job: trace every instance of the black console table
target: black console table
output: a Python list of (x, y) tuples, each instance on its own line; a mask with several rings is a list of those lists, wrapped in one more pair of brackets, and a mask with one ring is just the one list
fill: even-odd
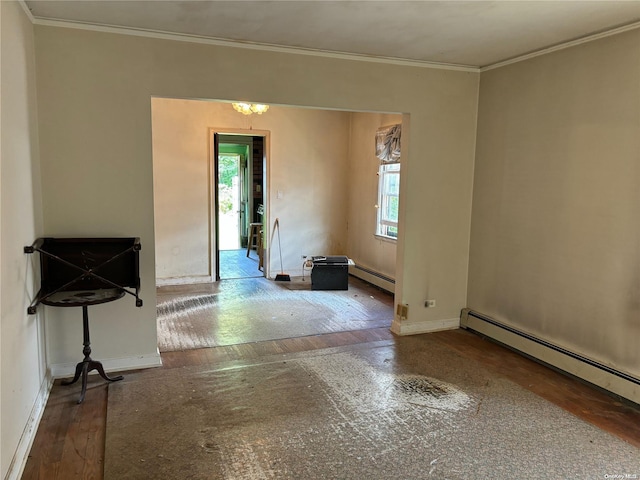
[(28, 314), (35, 314), (39, 303), (56, 307), (82, 307), (83, 317), (83, 349), (84, 359), (76, 365), (74, 377), (70, 380), (61, 383), (68, 386), (82, 378), (82, 389), (78, 403), (82, 403), (85, 397), (88, 373), (95, 369), (104, 380), (111, 381), (123, 380), (122, 376), (110, 377), (105, 373), (101, 362), (91, 359), (88, 311), (89, 306), (110, 302), (122, 298), (127, 294), (134, 296), (136, 306), (141, 307), (143, 303), (139, 296), (140, 283), (139, 274), (139, 253), (141, 246), (138, 238), (39, 238), (30, 246), (24, 247), (24, 252), (28, 254), (40, 252), (41, 288), (28, 309)]

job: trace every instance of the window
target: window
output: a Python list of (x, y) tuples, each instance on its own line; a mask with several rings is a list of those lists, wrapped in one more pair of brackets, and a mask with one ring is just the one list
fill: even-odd
[(376, 234), (380, 236), (396, 239), (398, 231), (398, 211), (399, 193), (400, 171), (400, 163), (384, 163), (380, 165), (379, 174), (377, 220), (377, 229)]

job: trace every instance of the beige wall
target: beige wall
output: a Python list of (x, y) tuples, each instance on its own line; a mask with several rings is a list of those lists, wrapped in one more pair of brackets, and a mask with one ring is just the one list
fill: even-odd
[(34, 271), (37, 266), (37, 260), (23, 253), (23, 247), (32, 243), (42, 232), (42, 218), (39, 170), (33, 28), (18, 2), (4, 2), (0, 3), (1, 31), (1, 137), (0, 141), (1, 177), (0, 187), (1, 231), (0, 262), (1, 266), (0, 293), (0, 361), (1, 377), (0, 415), (1, 431), (0, 478), (5, 478), (10, 468), (13, 476), (20, 470), (27, 451), (29, 439), (37, 425), (29, 422), (30, 418), (37, 422), (48, 394), (44, 340), (43, 309), (39, 308), (38, 314), (27, 316), (26, 310), (37, 289), (37, 280)]
[(348, 222), (349, 228), (348, 249), (350, 257), (359, 265), (391, 278), (395, 280), (396, 266), (396, 242), (385, 240), (375, 237), (377, 218), (377, 212), (375, 208), (378, 194), (378, 171), (380, 163), (375, 154), (375, 134), (377, 129), (382, 126), (402, 123), (402, 115), (391, 114), (354, 113), (351, 115), (349, 153), (349, 197)]
[[(226, 131), (255, 129), (269, 132), (269, 217), (266, 238), (270, 240), (273, 221), (279, 217), (284, 270), (293, 276), (301, 275), (302, 255), (342, 253), (346, 251), (347, 159), (349, 127), (349, 114), (345, 112), (272, 106), (266, 114), (248, 117), (238, 113), (228, 103), (154, 98), (152, 102), (155, 215), (156, 273), (158, 279), (179, 279), (185, 277), (207, 280), (211, 261), (209, 241), (212, 229), (209, 210), (209, 161), (209, 128), (220, 128)], [(274, 275), (281, 270), (277, 252), (272, 252), (270, 273)]]
[(471, 308), (585, 356), (640, 377), (640, 301), (640, 60), (640, 30), (636, 30), (483, 73), (481, 79), (475, 183), (474, 188), (468, 303)]
[[(470, 216), (479, 74), (224, 47), (45, 26), (35, 27), (43, 208), (40, 212), (37, 132), (33, 70), (32, 28), (15, 2), (0, 2), (2, 26), (1, 251), (2, 276), (0, 280), (2, 394), (0, 400), (2, 428), (1, 474), (5, 471), (45, 380), (42, 312), (35, 318), (22, 314), (33, 290), (30, 264), (20, 249), (39, 235), (139, 235), (142, 239), (141, 273), (145, 306), (138, 310), (127, 300), (91, 308), (94, 356), (126, 369), (157, 358), (155, 323), (155, 251), (151, 117), (151, 98), (248, 99), (262, 102), (357, 111), (407, 112), (403, 117), (403, 169), (400, 237), (397, 244), (396, 301), (410, 305), (409, 320), (395, 322), (397, 331), (419, 331), (456, 318), (464, 305), (638, 376), (638, 269), (638, 194), (640, 42), (638, 30), (483, 73), (472, 222)], [(78, 362), (82, 342), (79, 314), (71, 309), (47, 309), (47, 355), (49, 365), (65, 372)], [(11, 367), (22, 360), (32, 375), (18, 375)], [(436, 298), (438, 308), (422, 309), (424, 298)], [(468, 253), (472, 224), (471, 263)], [(254, 65), (250, 76), (245, 66)]]
[[(36, 49), (40, 116), (45, 230), (49, 235), (140, 235), (142, 244), (141, 267), (144, 307), (136, 310), (127, 299), (94, 309), (92, 330), (95, 358), (129, 358), (156, 353), (154, 243), (151, 116), (151, 97), (230, 99), (247, 99), (269, 103), (334, 108), (344, 110), (410, 112), (412, 132), (404, 130), (410, 144), (403, 165), (405, 176), (403, 203), (405, 226), (399, 240), (406, 257), (402, 271), (397, 300), (413, 306), (409, 322), (428, 322), (456, 318), (465, 303), (478, 77), (475, 73), (393, 65), (225, 47), (46, 26), (36, 26)], [(53, 363), (70, 363), (78, 357), (78, 316), (59, 310), (52, 312), (57, 328), (48, 339)], [(427, 310), (421, 306), (428, 292), (435, 292), (439, 307)], [(271, 173), (271, 182), (277, 186), (283, 172)], [(295, 172), (302, 181), (307, 172)], [(251, 75), (247, 75), (247, 64), (252, 66)]]

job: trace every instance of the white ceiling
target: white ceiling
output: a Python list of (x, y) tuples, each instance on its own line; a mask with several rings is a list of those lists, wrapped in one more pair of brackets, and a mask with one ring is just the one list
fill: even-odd
[(332, 1), (318, 0), (296, 1), (114, 1), (54, 1), (25, 1), (36, 20), (51, 19), (180, 34), (270, 45), (428, 62), (481, 67), (491, 65), (526, 54), (640, 21), (640, 1), (569, 1), (557, 0), (535, 1)]

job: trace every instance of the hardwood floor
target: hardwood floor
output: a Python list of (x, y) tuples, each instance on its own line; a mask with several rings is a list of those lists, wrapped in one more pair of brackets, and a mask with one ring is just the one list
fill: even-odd
[(582, 419), (625, 440), (640, 449), (640, 407), (616, 399), (603, 391), (527, 358), (513, 351), (475, 334), (461, 330), (452, 330), (432, 334), (439, 340), (463, 356), (480, 363), (485, 367), (503, 376)]
[(56, 480), (71, 479), (102, 479), (104, 454), (107, 401), (107, 386), (102, 379), (91, 375), (88, 386), (87, 399), (80, 405), (76, 404), (79, 393), (79, 389), (61, 386), (59, 379), (55, 383), (51, 392), (28, 459), (22, 477), (24, 479)]
[(261, 278), (251, 278), (227, 280), (210, 284), (186, 285), (158, 288), (157, 305), (157, 331), (159, 352), (191, 350), (229, 345), (257, 343), (285, 338), (314, 336), (335, 332), (384, 327), (390, 327), (393, 317), (393, 296), (355, 277), (350, 277), (348, 290), (324, 291), (312, 291), (310, 279), (293, 278), (287, 282), (277, 282)]
[[(505, 348), (464, 330), (455, 330), (428, 334), (434, 339), (471, 361), (477, 362), (581, 418), (615, 435), (640, 448), (640, 408), (619, 401), (598, 390), (532, 361)], [(23, 479), (69, 480), (76, 479), (102, 479), (108, 387), (101, 379), (91, 377), (86, 400), (81, 406), (76, 404), (78, 388), (62, 387), (57, 380), (53, 388), (23, 475)], [(325, 348), (384, 341), (392, 343), (397, 339), (385, 328), (353, 331), (177, 352), (162, 353), (163, 369), (212, 364), (218, 362), (234, 360), (249, 363), (259, 357), (283, 353), (293, 353)]]
[[(58, 379), (54, 384), (22, 477), (23, 480), (71, 480), (75, 479), (98, 480), (103, 479), (103, 468), (108, 384), (93, 374), (89, 379), (86, 398), (83, 404), (76, 404), (79, 392), (78, 388), (62, 386)], [(372, 329), (236, 345), (184, 351), (162, 353), (163, 368), (179, 368), (187, 366), (204, 365), (230, 360), (251, 360), (259, 357), (281, 353), (291, 353), (393, 339), (388, 327)]]

